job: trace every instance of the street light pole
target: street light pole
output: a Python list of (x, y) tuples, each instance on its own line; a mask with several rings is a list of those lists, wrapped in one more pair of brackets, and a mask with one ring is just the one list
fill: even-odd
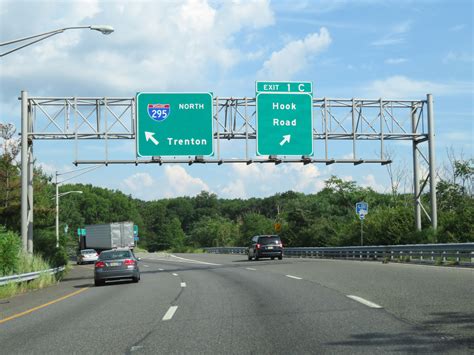
[[(21, 136), (22, 134), (21, 144), (21, 234), (23, 250), (29, 253), (33, 254), (33, 188), (32, 184), (33, 170), (33, 162), (32, 139), (30, 145), (28, 140), (32, 122), (28, 95), (26, 91), (21, 91)], [(88, 29), (98, 31), (106, 35), (115, 31), (111, 25), (92, 25), (90, 26), (81, 26), (67, 27), (35, 35), (0, 43), (0, 47), (9, 45), (25, 41), (33, 40), (27, 43), (3, 53), (0, 56), (3, 57), (9, 54), (55, 35), (71, 29)], [(59, 234), (57, 226), (57, 235)], [(58, 188), (56, 184), (56, 192)]]
[(88, 26), (79, 26), (67, 27), (43, 33), (35, 35), (22, 38), (0, 43), (0, 46), (4, 46), (13, 44), (29, 40), (33, 40), (18, 47), (3, 53), (0, 56), (1, 57), (5, 56), (11, 53), (33, 44), (53, 36), (62, 33), (67, 30), (76, 29), (88, 29), (98, 31), (105, 35), (111, 34), (114, 30), (112, 26), (108, 25), (92, 25)]
[(55, 186), (56, 192), (55, 196), (56, 208), (56, 216), (55, 220), (56, 232), (56, 248), (60, 247), (59, 246), (59, 192), (58, 177), (58, 173), (56, 170), (55, 175)]
[(70, 191), (59, 194), (58, 172), (56, 170), (55, 175), (56, 196), (55, 194), (56, 205), (56, 248), (59, 248), (59, 198), (68, 194), (73, 193), (78, 193), (82, 194), (84, 192), (82, 191)]

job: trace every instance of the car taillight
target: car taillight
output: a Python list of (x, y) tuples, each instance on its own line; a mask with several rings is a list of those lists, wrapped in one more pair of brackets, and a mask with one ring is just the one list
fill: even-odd
[(135, 263), (135, 261), (131, 259), (125, 259), (124, 261), (124, 265), (134, 265)]
[(105, 263), (101, 261), (97, 261), (95, 264), (96, 269), (97, 268), (101, 268), (105, 267)]
[(257, 249), (260, 249), (261, 245), (257, 243), (256, 246)]

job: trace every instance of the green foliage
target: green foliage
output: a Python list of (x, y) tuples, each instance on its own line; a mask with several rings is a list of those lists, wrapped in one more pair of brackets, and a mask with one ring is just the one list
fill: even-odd
[(20, 261), (20, 255), (21, 243), (19, 235), (11, 231), (7, 231), (4, 227), (0, 227), (0, 276), (6, 275), (13, 274), (18, 270)]
[[(306, 194), (290, 191), (263, 198), (237, 199), (220, 199), (214, 194), (204, 191), (194, 197), (182, 197), (152, 201), (137, 200), (118, 191), (82, 184), (65, 184), (60, 186), (60, 193), (81, 190), (83, 194), (70, 194), (60, 199), (60, 248), (56, 249), (55, 222), (55, 187), (50, 177), (40, 169), (35, 168), (34, 181), (34, 252), (55, 265), (60, 265), (67, 260), (67, 255), (73, 255), (79, 244), (74, 232), (88, 224), (132, 221), (139, 226), (140, 247), (149, 251), (168, 250), (181, 251), (213, 246), (246, 246), (252, 236), (259, 234), (275, 234), (274, 223), (279, 222), (283, 228), (279, 233), (285, 246), (334, 246), (359, 245), (361, 224), (355, 213), (355, 202), (367, 201), (371, 209), (363, 224), (364, 245), (375, 245), (474, 241), (473, 160), (453, 160), (451, 176), (440, 180), (437, 188), (439, 229), (435, 232), (428, 228), (430, 221), (423, 220), (424, 230), (416, 233), (414, 226), (413, 197), (409, 194), (380, 194), (368, 188), (359, 187), (355, 181), (346, 181), (334, 175), (326, 180), (324, 188), (316, 194)], [(0, 224), (15, 232), (20, 232), (20, 175), (13, 153), (0, 155)], [(10, 272), (15, 263), (13, 250), (19, 247), (19, 238), (2, 231), (0, 245), (11, 260), (3, 263), (3, 272)], [(427, 195), (422, 195), (423, 205), (429, 206)], [(10, 244), (7, 239), (17, 241)], [(68, 232), (63, 230), (67, 224)]]
[(218, 216), (214, 218), (208, 217), (203, 217), (194, 224), (190, 237), (192, 246), (197, 247), (204, 246), (202, 247), (219, 246), (233, 246), (238, 238), (238, 226), (227, 218)]
[(240, 233), (244, 240), (240, 240), (246, 243), (242, 245), (248, 244), (249, 239), (253, 236), (261, 234), (274, 234), (273, 227), (273, 221), (270, 219), (260, 214), (254, 212), (245, 214), (242, 219), (242, 223), (240, 226)]

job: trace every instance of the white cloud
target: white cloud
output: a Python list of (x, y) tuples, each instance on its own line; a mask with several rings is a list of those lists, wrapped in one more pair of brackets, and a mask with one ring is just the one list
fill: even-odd
[(123, 180), (123, 184), (129, 189), (133, 192), (138, 192), (144, 188), (147, 188), (152, 186), (156, 183), (155, 182), (151, 175), (147, 173), (137, 173)]
[(169, 198), (173, 197), (182, 196), (193, 196), (199, 194), (202, 190), (210, 191), (209, 187), (204, 181), (199, 178), (192, 177), (182, 166), (175, 165), (171, 166), (169, 165), (165, 167), (165, 175), (167, 186), (163, 186), (163, 192), (164, 196)]
[(320, 184), (323, 180), (319, 179), (321, 173), (316, 165), (312, 164), (305, 165), (301, 164), (291, 164), (287, 169), (287, 174), (291, 176), (292, 179), (294, 179), (294, 189), (297, 191), (303, 191), (313, 193), (319, 191), (321, 184)]
[(377, 183), (376, 180), (375, 176), (373, 174), (369, 174), (367, 175), (362, 177), (362, 181), (360, 185), (363, 187), (366, 187), (374, 189), (373, 190), (381, 193), (386, 192), (386, 188), (382, 185)]
[(227, 197), (244, 198), (258, 194), (270, 195), (279, 192), (284, 192), (289, 190), (308, 193), (315, 193), (321, 190), (324, 186), (324, 179), (323, 174), (315, 164), (311, 164), (305, 165), (296, 163), (279, 165), (271, 164), (250, 164), (252, 165), (238, 164), (232, 165), (232, 180), (216, 193)]
[(443, 59), (443, 63), (458, 62), (472, 63), (474, 61), (474, 57), (472, 53), (462, 52), (454, 52), (450, 51)]
[(411, 99), (423, 97), (427, 94), (430, 93), (434, 95), (450, 95), (464, 93), (472, 93), (473, 89), (473, 84), (468, 82), (464, 83), (438, 83), (430, 81), (419, 81), (408, 78), (404, 76), (393, 76), (383, 80), (375, 80), (362, 89), (367, 97), (379, 97), (389, 99), (396, 99), (407, 98)]
[(269, 59), (263, 63), (263, 68), (258, 72), (258, 77), (263, 78), (275, 78), (272, 80), (286, 80), (290, 79), (296, 74), (302, 70), (308, 65), (311, 58), (328, 48), (332, 40), (328, 30), (323, 26), (318, 33), (309, 34), (303, 39), (292, 41), (287, 44), (280, 50), (272, 53)]
[(400, 64), (407, 62), (407, 59), (405, 58), (389, 58), (384, 61), (385, 64), (395, 65)]
[[(66, 8), (61, 2), (45, 1), (31, 4), (27, 10), (31, 13), (38, 13), (38, 20), (27, 24), (23, 14), (25, 6), (17, 6), (17, 2), (5, 2), (5, 16), (15, 19), (13, 26), (2, 26), (2, 36), (15, 38), (27, 28), (33, 33), (46, 32), (45, 23), (52, 23), (53, 29), (76, 24), (112, 24), (116, 31), (107, 37), (95, 31), (77, 30), (67, 31), (37, 44), (30, 50), (21, 50), (15, 53), (15, 58), (6, 57), (2, 62), (1, 78), (9, 78), (15, 86), (21, 85), (16, 78), (28, 78), (29, 91), (44, 90), (44, 82), (59, 91), (66, 85), (70, 92), (72, 82), (76, 91), (78, 86), (87, 96), (93, 91), (112, 91), (117, 95), (132, 94), (138, 91), (171, 91), (184, 85), (190, 90), (203, 90), (215, 82), (213, 77), (233, 68), (238, 62), (256, 59), (246, 55), (247, 49), (241, 50), (238, 36), (250, 30), (256, 30), (272, 25), (275, 21), (269, 0), (237, 1), (218, 3), (206, 0), (168, 1), (92, 1), (72, 1)], [(81, 95), (81, 92), (74, 91), (64, 95)], [(62, 13), (59, 21), (54, 18), (55, 13)]]
[(68, 179), (68, 182), (74, 183), (73, 179), (69, 180), (71, 178), (80, 174), (81, 174), (80, 167), (78, 172), (75, 172), (71, 165), (66, 165), (64, 164), (59, 166), (54, 163), (39, 162), (35, 162), (35, 165), (39, 166), (47, 175), (52, 175), (53, 179), (57, 171), (58, 175), (58, 182)]
[(370, 43), (374, 46), (384, 46), (397, 44), (402, 43), (406, 40), (404, 35), (411, 29), (411, 24), (408, 20), (395, 25), (391, 27), (388, 33), (381, 38)]
[(219, 197), (228, 198), (241, 198), (243, 199), (248, 198), (246, 191), (246, 186), (244, 182), (240, 179), (236, 179), (236, 180), (229, 182), (227, 185), (220, 189), (219, 193)]

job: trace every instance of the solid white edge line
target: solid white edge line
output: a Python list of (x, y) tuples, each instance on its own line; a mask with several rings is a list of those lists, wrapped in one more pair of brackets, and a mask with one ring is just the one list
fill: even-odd
[(181, 287), (186, 287), (186, 283), (185, 282), (181, 282)]
[(365, 299), (361, 297), (353, 295), (347, 295), (347, 297), (352, 299), (367, 306), (371, 308), (376, 308), (378, 309), (383, 308), (383, 307), (379, 305)]
[(302, 280), (302, 278), (295, 276), (289, 275), (285, 275), (285, 276), (293, 279)]
[(178, 307), (179, 306), (171, 306), (163, 317), (162, 320), (164, 321), (172, 319), (172, 318)]
[(176, 273), (172, 273), (173, 276), (178, 276), (178, 274)]
[(219, 266), (223, 264), (218, 264), (214, 263), (206, 262), (190, 259), (185, 258), (176, 256), (177, 255), (170, 254), (170, 257), (175, 258), (181, 260), (184, 262), (194, 263), (206, 265), (212, 265)]
[(157, 269), (160, 271), (164, 271), (165, 270), (161, 268)]
[(256, 271), (256, 269), (252, 268), (245, 268), (248, 270)]

